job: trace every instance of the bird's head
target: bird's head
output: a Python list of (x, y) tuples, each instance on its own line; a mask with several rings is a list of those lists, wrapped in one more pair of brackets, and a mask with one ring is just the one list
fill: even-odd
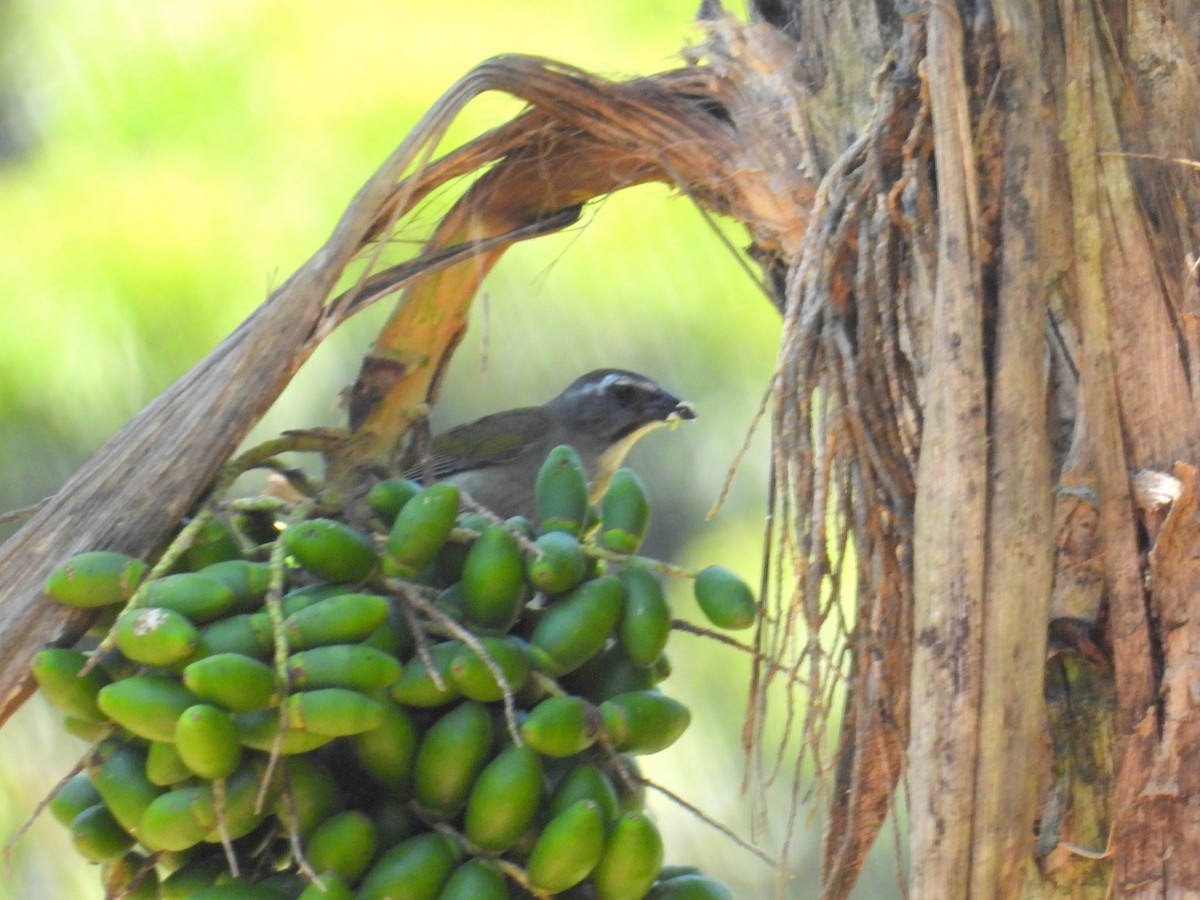
[(623, 443), (656, 426), (694, 418), (695, 414), (691, 406), (645, 376), (620, 369), (599, 369), (580, 376), (545, 406), (571, 432), (589, 435), (611, 445)]

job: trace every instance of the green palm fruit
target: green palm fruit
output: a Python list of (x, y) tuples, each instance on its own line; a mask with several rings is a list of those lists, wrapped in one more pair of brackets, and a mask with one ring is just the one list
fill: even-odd
[(558, 814), (546, 825), (533, 848), (526, 869), (530, 884), (537, 890), (553, 893), (564, 891), (583, 881), (597, 865), (603, 852), (605, 836), (605, 824), (600, 808), (592, 800), (580, 800)]
[(485, 706), (467, 701), (445, 714), (428, 729), (419, 746), (414, 771), (414, 787), (417, 800), (430, 814), (441, 817), (453, 816), (466, 802), (472, 785), (489, 757), (493, 736), (492, 718)]
[(146, 776), (150, 782), (161, 787), (168, 787), (191, 778), (194, 774), (181, 757), (175, 743), (163, 741), (151, 741), (149, 745), (146, 764)]
[(550, 674), (560, 675), (579, 667), (602, 648), (619, 619), (623, 598), (623, 590), (618, 579), (611, 576), (603, 576), (581, 584), (547, 609), (533, 631), (529, 642), (547, 656), (551, 664)]
[(165, 666), (178, 662), (194, 654), (200, 639), (199, 633), (193, 624), (184, 616), (172, 610), (156, 607), (144, 607), (126, 611), (117, 619), (115, 630), (118, 648), (132, 661), (148, 665)]
[[(502, 699), (504, 690), (496, 675), (481, 656), (469, 645), (463, 644), (456, 652), (450, 664), (449, 673), (450, 679), (464, 696), (480, 702), (493, 702)], [(480, 645), (491, 661), (501, 672), (510, 692), (518, 691), (527, 683), (530, 673), (530, 659), (527, 645), (516, 637), (484, 637), (479, 639)]]
[(354, 593), (353, 589), (348, 585), (337, 583), (316, 583), (294, 588), (283, 595), (281, 599), (281, 609), (284, 617), (288, 616), (320, 601), (344, 594)]
[(216, 826), (217, 820), (211, 789), (207, 785), (183, 787), (166, 792), (151, 802), (144, 812), (139, 827), (138, 840), (149, 849), (175, 851), (185, 850), (203, 841), (207, 834)]
[(389, 602), (385, 597), (372, 594), (341, 594), (317, 602), (288, 616), (284, 621), (284, 633), (290, 649), (301, 650), (313, 647), (334, 644), (357, 643), (371, 635), (388, 618)]
[(471, 790), (465, 812), (464, 831), (473, 845), (489, 852), (499, 854), (511, 848), (532, 822), (543, 800), (543, 768), (537, 753), (527, 747), (511, 746), (502, 752), (483, 769)]
[(210, 623), (201, 629), (201, 650), (210, 655), (233, 653), (258, 659), (267, 659), (271, 657), (274, 643), (269, 617), (264, 613), (235, 615)]
[(410, 625), (397, 605), (391, 605), (387, 618), (378, 628), (362, 641), (363, 645), (375, 648), (398, 660), (406, 660), (412, 656), (416, 644)]
[(633, 754), (650, 754), (658, 752), (674, 743), (690, 725), (691, 713), (684, 704), (655, 690), (641, 690), (618, 695), (601, 703), (599, 708), (606, 732), (617, 750)]
[(61, 824), (68, 827), (75, 817), (84, 810), (103, 801), (85, 772), (79, 772), (60, 786), (48, 803), (48, 808), (53, 817)]
[(754, 624), (757, 614), (757, 606), (753, 593), (747, 584), (735, 574), (722, 566), (712, 565), (700, 571), (694, 580), (694, 595), (702, 611), (714, 626), (728, 630), (738, 630), (747, 628)]
[(461, 691), (450, 678), (450, 667), (459, 648), (463, 646), (461, 641), (453, 640), (428, 646), (428, 652), (433, 668), (441, 682), (440, 688), (420, 655), (414, 655), (404, 667), (400, 677), (390, 690), (392, 697), (400, 704), (413, 707), (434, 707), (443, 705), (461, 697)]
[(294, 689), (306, 690), (337, 687), (371, 692), (394, 683), (400, 677), (401, 665), (394, 657), (374, 648), (360, 644), (336, 644), (313, 648), (293, 654), (287, 660), (289, 684)]
[(378, 837), (374, 824), (366, 814), (357, 810), (350, 810), (331, 816), (315, 828), (309, 837), (306, 847), (307, 858), (314, 871), (322, 874), (332, 873), (350, 883), (356, 883), (366, 870), (375, 855), (378, 844)]
[(145, 751), (133, 745), (110, 740), (101, 743), (91, 755), (88, 762), (88, 775), (109, 810), (121, 825), (136, 838), (140, 838), (139, 829), (142, 815), (151, 802), (163, 793), (163, 789), (151, 783), (145, 773), (147, 755)]
[(289, 525), (279, 537), (286, 551), (305, 569), (324, 582), (360, 583), (373, 572), (378, 563), (378, 555), (370, 537), (343, 523), (325, 518), (317, 518)]
[(97, 699), (100, 709), (112, 720), (137, 735), (152, 740), (173, 741), (175, 723), (182, 711), (196, 702), (196, 697), (175, 679), (154, 675), (138, 675), (112, 683), (100, 690)]
[(132, 848), (134, 839), (116, 820), (102, 802), (81, 811), (69, 825), (71, 840), (77, 851), (90, 862), (99, 863), (118, 859)]
[(218, 808), (219, 825), (205, 837), (205, 843), (220, 843), (226, 836), (233, 841), (253, 832), (267, 817), (269, 811), (278, 798), (280, 790), (278, 780), (273, 780), (264, 793), (262, 786), (263, 778), (267, 775), (265, 758), (257, 757), (243, 761), (234, 772), (225, 779), (224, 809)]
[(594, 703), (598, 703), (618, 694), (652, 688), (656, 682), (653, 670), (639, 667), (630, 659), (621, 643), (617, 642), (598, 653), (577, 669), (565, 676), (561, 682), (565, 689)]
[(383, 718), (383, 706), (380, 701), (357, 691), (340, 688), (324, 688), (292, 694), (285, 699), (280, 707), (281, 717), (289, 729), (336, 737), (358, 734), (379, 727)]
[(192, 623), (203, 624), (224, 616), (235, 606), (236, 599), (232, 591), (222, 582), (199, 573), (189, 572), (165, 576), (147, 583), (140, 599), (140, 605), (146, 607), (159, 607), (172, 610), (183, 615)]
[(355, 900), (389, 900), (394, 897), (409, 900), (436, 900), (459, 860), (461, 854), (456, 844), (445, 836), (430, 832), (410, 838), (386, 851), (369, 871), (358, 890)]
[(573, 535), (579, 535), (588, 516), (589, 492), (586, 472), (575, 449), (567, 445), (559, 445), (552, 449), (541, 466), (535, 484), (535, 505), (540, 533), (563, 531)]
[(450, 877), (441, 891), (436, 900), (509, 900), (510, 896), (503, 874), (494, 863), (481, 859), (472, 859), (459, 866)]
[(365, 504), (390, 528), (402, 508), (421, 490), (421, 486), (410, 478), (394, 477), (376, 483), (370, 488), (365, 497)]
[(524, 585), (524, 561), (516, 540), (508, 530), (501, 526), (491, 526), (484, 529), (471, 546), (463, 566), (461, 580), (464, 598), (463, 613), (465, 622), (475, 630), (486, 633), (503, 633), (513, 625), (521, 610)]
[(354, 900), (354, 893), (344, 880), (338, 876), (327, 872), (320, 872), (318, 876), (321, 884), (315, 882), (308, 884), (298, 896), (296, 900)]
[(723, 885), (700, 874), (687, 874), (657, 882), (646, 896), (646, 900), (733, 900), (733, 894)]
[(614, 822), (619, 812), (619, 800), (617, 792), (611, 780), (599, 767), (589, 762), (575, 766), (556, 786), (550, 802), (549, 813), (553, 818), (581, 800), (589, 800), (596, 804), (605, 823)]
[[(188, 900), (286, 900), (293, 895), (292, 891), (286, 890), (281, 886), (263, 883), (254, 883), (247, 879), (240, 877), (229, 879), (218, 884), (202, 888), (194, 893), (187, 895)], [(292, 879), (287, 879), (290, 887)]]
[(594, 743), (599, 732), (601, 721), (596, 710), (579, 697), (564, 695), (547, 698), (537, 705), (521, 725), (520, 730), (522, 738), (532, 749), (545, 756), (556, 758), (568, 757), (586, 749)]
[(212, 853), (191, 857), (180, 867), (163, 880), (160, 887), (160, 900), (190, 900), (199, 890), (212, 886), (220, 877), (228, 875), (228, 865), (223, 853)]
[(360, 765), (374, 780), (394, 794), (407, 795), (411, 789), (418, 738), (418, 731), (408, 713), (394, 702), (383, 702), (382, 723), (376, 728), (350, 737), (350, 744)]
[(277, 817), (286, 824), (290, 819), (288, 807), (295, 813), (297, 832), (305, 838), (324, 820), (342, 811), (345, 807), (345, 799), (336, 779), (327, 765), (309, 755), (292, 757), (286, 761), (288, 795), (281, 794), (275, 805)]
[(538, 551), (527, 558), (525, 569), (526, 577), (535, 588), (550, 594), (560, 594), (575, 586), (583, 577), (587, 568), (587, 560), (581, 543), (575, 535), (559, 531), (551, 531), (539, 536), (534, 543)]
[(407, 502), (396, 517), (389, 536), (384, 562), (384, 569), (387, 574), (403, 578), (412, 578), (427, 564), (432, 561), (449, 536), (454, 526), (459, 502), (459, 490), (454, 486), (443, 482), (424, 488)]
[(407, 802), (394, 796), (384, 796), (370, 808), (370, 814), (377, 831), (380, 846), (389, 847), (399, 843), (425, 829), (424, 825), (411, 811)]
[(643, 565), (625, 564), (619, 577), (626, 594), (619, 625), (619, 641), (630, 661), (642, 668), (651, 668), (662, 654), (670, 633), (671, 613), (658, 577)]
[(101, 883), (106, 897), (119, 897), (123, 900), (159, 900), (159, 878), (153, 860), (137, 852), (130, 852), (119, 858), (103, 864), (101, 868)]
[(631, 468), (620, 468), (615, 472), (601, 501), (601, 520), (599, 543), (607, 549), (626, 554), (636, 553), (644, 537), (649, 523), (650, 509), (646, 488), (642, 480)]
[(187, 767), (198, 776), (210, 780), (223, 779), (232, 774), (241, 760), (242, 750), (236, 725), (228, 712), (208, 704), (196, 704), (186, 709), (178, 719), (175, 732), (175, 744), (179, 755)]
[(80, 673), (90, 658), (78, 649), (52, 648), (36, 652), (31, 661), (31, 671), (42, 692), (50, 703), (70, 717), (86, 722), (103, 722), (106, 717), (100, 708), (97, 700), (99, 692), (112, 681), (100, 666), (93, 669), (85, 676), (80, 677)]
[(239, 653), (218, 653), (192, 662), (182, 672), (183, 683), (194, 696), (228, 710), (242, 712), (264, 709), (277, 703), (279, 698), (274, 670), (263, 662)]
[(661, 868), (664, 852), (662, 837), (657, 828), (642, 810), (623, 813), (610, 828), (601, 859), (590, 877), (599, 900), (641, 900), (650, 889)]
[(189, 571), (197, 571), (212, 564), (241, 558), (241, 546), (226, 522), (220, 516), (213, 516), (203, 524), (182, 556), (182, 567)]
[(50, 598), (64, 605), (77, 608), (91, 608), (126, 602), (131, 598), (148, 567), (143, 561), (112, 551), (89, 551), (74, 556), (54, 569), (45, 583), (44, 592)]
[(245, 746), (259, 751), (274, 752), (277, 746), (279, 754), (287, 756), (307, 753), (334, 740), (336, 736), (286, 727), (276, 743), (279, 726), (280, 709), (264, 709), (255, 711), (234, 713), (234, 719), (240, 742)]
[(269, 589), (270, 577), (270, 567), (268, 563), (239, 559), (231, 559), (211, 564), (199, 570), (198, 574), (211, 578), (225, 585), (235, 597), (235, 603), (232, 609), (239, 611), (249, 611), (260, 608)]

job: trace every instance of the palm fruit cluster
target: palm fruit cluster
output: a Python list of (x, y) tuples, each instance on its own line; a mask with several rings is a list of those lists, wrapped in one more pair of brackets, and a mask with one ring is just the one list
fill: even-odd
[[(550, 453), (537, 484), (537, 523), (461, 513), (459, 490), (445, 482), (424, 488), (399, 477), (375, 484), (354, 527), (340, 518), (293, 516), (285, 527), (259, 515), (226, 512), (185, 530), (165, 571), (112, 552), (84, 552), (54, 570), (44, 591), (60, 603), (111, 610), (98, 649), (44, 649), (32, 667), (44, 695), (65, 714), (68, 731), (94, 742), (83, 770), (64, 783), (49, 805), (83, 856), (99, 865), (110, 897), (464, 900), (555, 896), (607, 900), (728, 898), (729, 890), (691, 869), (663, 868), (663, 839), (645, 810), (635, 757), (671, 746), (689, 724), (690, 710), (661, 691), (671, 618), (654, 561), (635, 556), (650, 515), (643, 484), (631, 470), (618, 471), (597, 510), (589, 505), (583, 466), (565, 445)], [(713, 566), (695, 576), (696, 598), (715, 625), (736, 629), (752, 624), (756, 604), (746, 585), (725, 570)]]

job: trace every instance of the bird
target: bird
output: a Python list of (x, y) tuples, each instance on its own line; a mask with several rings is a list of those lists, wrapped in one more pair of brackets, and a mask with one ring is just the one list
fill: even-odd
[(541, 406), (517, 408), (494, 413), (433, 436), (429, 455), (406, 472), (407, 477), (449, 482), (459, 487), (475, 502), (501, 517), (534, 515), (534, 487), (540, 467), (551, 449), (563, 443), (574, 447), (588, 475), (590, 499), (597, 502), (633, 444), (653, 428), (695, 418), (694, 408), (649, 378), (623, 369), (605, 368), (591, 371), (575, 379), (560, 394)]

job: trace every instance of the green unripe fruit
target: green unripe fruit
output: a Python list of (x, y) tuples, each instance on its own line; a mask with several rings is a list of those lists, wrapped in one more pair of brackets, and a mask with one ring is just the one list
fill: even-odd
[(487, 709), (478, 703), (466, 702), (444, 715), (428, 729), (419, 746), (415, 765), (414, 782), (416, 798), (431, 815), (448, 818), (458, 812), (466, 802), (471, 788), (490, 755), (493, 736), (492, 719)]
[(185, 764), (196, 775), (209, 780), (225, 779), (235, 771), (241, 759), (242, 750), (236, 725), (229, 713), (208, 704), (197, 704), (186, 709), (181, 715), (176, 725), (175, 738), (177, 751)]
[[(266, 763), (261, 757), (243, 762), (225, 781), (224, 814), (224, 830), (232, 841), (252, 832), (261, 825), (280, 793), (279, 783), (274, 779), (263, 794), (262, 783), (266, 773)], [(208, 834), (204, 840), (208, 843), (222, 842), (223, 838), (219, 827)]]
[(559, 758), (570, 756), (580, 752), (593, 744), (599, 732), (600, 718), (596, 711), (581, 699), (573, 696), (555, 696), (542, 701), (531, 712), (520, 728), (521, 737), (532, 749), (545, 756)]
[(44, 593), (50, 598), (64, 605), (77, 608), (91, 608), (126, 602), (132, 596), (148, 567), (145, 563), (121, 553), (109, 551), (89, 551), (75, 556), (53, 569), (45, 584)]
[(691, 713), (684, 704), (655, 690), (643, 690), (618, 695), (600, 704), (600, 711), (606, 732), (617, 750), (633, 754), (651, 754), (671, 746), (683, 733), (690, 723)]
[(292, 893), (282, 891), (271, 885), (264, 883), (255, 884), (242, 877), (230, 879), (187, 895), (188, 900), (286, 900)]
[(70, 837), (77, 851), (86, 859), (94, 863), (107, 862), (121, 857), (133, 846), (134, 838), (122, 828), (103, 803), (99, 803), (80, 812), (69, 825)]
[(589, 800), (582, 800), (573, 804), (548, 823), (533, 848), (527, 866), (527, 874), (530, 884), (538, 890), (554, 893), (564, 891), (583, 881), (594, 869), (601, 858), (605, 837), (604, 819), (597, 804)]
[[(346, 808), (341, 788), (327, 765), (309, 756), (297, 756), (286, 761), (287, 780), (291, 793), (291, 807), (295, 814), (297, 830), (301, 836), (306, 837), (322, 822)], [(276, 806), (276, 813), (281, 822), (288, 823), (290, 819), (287, 802), (281, 797)]]
[(101, 668), (94, 668), (85, 676), (80, 677), (80, 673), (90, 658), (79, 650), (53, 648), (40, 651), (34, 655), (31, 661), (31, 671), (42, 692), (50, 703), (70, 717), (86, 722), (103, 722), (106, 717), (98, 705), (98, 693), (112, 681)]
[(733, 900), (733, 894), (723, 885), (700, 874), (686, 874), (657, 883), (646, 896), (646, 900)]
[(481, 859), (472, 859), (458, 867), (450, 877), (436, 900), (509, 900), (510, 896), (503, 874), (495, 864)]
[(383, 719), (383, 707), (381, 702), (357, 691), (338, 688), (327, 688), (292, 694), (286, 698), (280, 708), (282, 720), (289, 729), (334, 737), (339, 737), (358, 734), (378, 727)]
[(220, 581), (202, 574), (189, 572), (165, 576), (147, 583), (139, 601), (142, 607), (158, 607), (172, 610), (184, 616), (192, 623), (199, 624), (210, 622), (227, 614), (235, 604), (236, 599), (232, 591)]
[(321, 884), (311, 883), (298, 895), (297, 900), (354, 900), (354, 892), (341, 877), (328, 872), (320, 872), (318, 876)]
[(421, 490), (421, 486), (410, 478), (394, 477), (378, 482), (372, 486), (365, 497), (365, 503), (385, 523), (390, 527), (401, 509)]
[(145, 775), (146, 753), (136, 746), (106, 740), (93, 752), (88, 762), (88, 775), (109, 810), (121, 825), (136, 838), (140, 838), (139, 829), (142, 815), (151, 802), (163, 793), (163, 789), (152, 784)]
[(194, 773), (183, 760), (175, 744), (164, 741), (152, 741), (149, 745), (146, 763), (146, 776), (151, 783), (163, 787), (168, 787), (193, 777)]
[(274, 641), (268, 616), (264, 613), (236, 615), (210, 623), (201, 630), (201, 647), (204, 652), (211, 655), (231, 653), (267, 660), (272, 655)]
[(352, 810), (330, 817), (315, 828), (309, 838), (306, 849), (307, 858), (314, 871), (322, 874), (330, 872), (350, 883), (355, 883), (363, 875), (375, 854), (378, 844), (378, 838), (375, 827), (370, 818), (360, 811)]
[(450, 679), (450, 667), (459, 648), (464, 645), (459, 641), (455, 640), (428, 646), (428, 654), (441, 684), (440, 688), (420, 655), (415, 655), (405, 666), (398, 681), (391, 688), (391, 695), (399, 704), (415, 707), (434, 707), (444, 705), (461, 696), (461, 691)]
[(155, 607), (128, 610), (121, 614), (115, 626), (118, 648), (132, 661), (148, 665), (166, 666), (187, 658), (195, 652), (199, 642), (199, 634), (194, 625), (184, 616), (172, 610)]
[(351, 737), (350, 744), (361, 767), (377, 782), (396, 794), (407, 795), (411, 789), (418, 739), (418, 733), (412, 719), (404, 709), (392, 702), (384, 702), (382, 706), (382, 720), (379, 727)]
[(694, 584), (694, 595), (702, 611), (714, 626), (728, 630), (738, 630), (747, 628), (754, 624), (757, 614), (757, 605), (752, 591), (744, 581), (726, 568), (714, 565), (701, 570), (697, 575)]
[(357, 583), (367, 578), (378, 564), (378, 555), (370, 538), (345, 524), (331, 519), (317, 518), (294, 524), (285, 529), (280, 538), (286, 551), (304, 568), (323, 581), (332, 582)]
[(506, 749), (483, 769), (471, 790), (466, 810), (464, 829), (468, 838), (475, 846), (493, 853), (503, 853), (513, 846), (532, 822), (543, 799), (543, 769), (538, 755), (527, 747), (512, 746)]
[(287, 756), (307, 753), (334, 740), (335, 736), (285, 727), (276, 745), (280, 711), (275, 709), (265, 709), (256, 711), (235, 713), (234, 718), (240, 741), (243, 745), (252, 749), (268, 752), (275, 752), (277, 746), (279, 754)]
[(263, 662), (238, 653), (218, 653), (198, 660), (188, 665), (182, 673), (183, 683), (193, 695), (230, 711), (250, 711), (264, 709), (275, 704), (279, 700), (274, 670)]
[(535, 484), (535, 505), (540, 532), (563, 531), (573, 535), (579, 535), (588, 515), (589, 492), (586, 472), (575, 449), (567, 445), (559, 445), (552, 449), (541, 466)]
[(552, 817), (558, 815), (581, 800), (589, 800), (597, 805), (605, 824), (615, 820), (619, 811), (619, 800), (617, 792), (612, 782), (600, 768), (593, 764), (587, 763), (576, 766), (558, 784), (551, 799), (549, 813)]
[(388, 574), (404, 578), (411, 578), (433, 559), (448, 538), (454, 526), (459, 502), (459, 490), (453, 485), (442, 482), (423, 489), (405, 504), (396, 517), (389, 536), (385, 560), (385, 570)]
[(460, 857), (460, 852), (453, 841), (437, 833), (425, 833), (409, 839), (387, 850), (374, 865), (358, 889), (357, 900), (436, 900)]
[(183, 567), (190, 571), (196, 571), (216, 563), (238, 559), (241, 555), (241, 546), (227, 524), (219, 517), (214, 516), (208, 519), (194, 536), (191, 544), (184, 552), (182, 558)]
[(159, 900), (159, 879), (152, 860), (136, 852), (130, 852), (119, 858), (103, 864), (101, 868), (101, 884), (106, 897), (119, 897), (123, 900)]
[(602, 648), (619, 619), (624, 593), (619, 580), (611, 576), (603, 576), (581, 584), (547, 610), (535, 628), (530, 640), (531, 645), (540, 649), (553, 662), (551, 674), (560, 675), (579, 667)]
[(619, 694), (653, 688), (656, 682), (653, 670), (639, 667), (630, 660), (621, 643), (617, 642), (597, 654), (560, 681), (565, 689), (594, 703), (598, 703)]
[(161, 795), (149, 804), (142, 816), (138, 836), (139, 841), (152, 850), (181, 851), (200, 843), (216, 825), (217, 821), (211, 791), (208, 786), (177, 788)]
[(290, 649), (301, 650), (316, 646), (335, 644), (358, 643), (371, 635), (388, 617), (389, 603), (386, 598), (371, 594), (341, 594), (315, 603), (288, 616), (284, 621), (284, 633)]
[(401, 665), (395, 658), (379, 650), (360, 644), (339, 644), (313, 648), (291, 655), (287, 661), (289, 683), (293, 689), (305, 690), (337, 687), (371, 692), (394, 683), (401, 675)]
[(600, 861), (590, 877), (599, 900), (641, 900), (649, 890), (661, 868), (664, 852), (662, 837), (657, 828), (643, 811), (631, 811), (621, 815), (610, 829)]
[(235, 598), (234, 609), (250, 611), (261, 606), (269, 588), (270, 576), (270, 564), (240, 559), (231, 559), (206, 566), (197, 573), (219, 582), (229, 589)]
[(346, 585), (337, 583), (318, 583), (306, 585), (292, 589), (282, 596), (280, 605), (284, 618), (316, 603), (339, 595), (354, 593), (353, 589)]
[(190, 900), (197, 892), (214, 884), (220, 878), (228, 874), (228, 864), (222, 854), (191, 856), (186, 863), (164, 879), (160, 887), (160, 900)]
[(670, 633), (671, 612), (657, 575), (644, 566), (626, 564), (619, 577), (625, 592), (625, 599), (619, 625), (619, 641), (629, 659), (636, 665), (643, 668), (652, 667), (664, 651)]
[(581, 543), (575, 535), (559, 531), (552, 531), (540, 536), (535, 542), (538, 553), (530, 555), (526, 563), (526, 577), (535, 588), (550, 594), (560, 594), (575, 586), (583, 577), (587, 569), (587, 560)]
[(370, 814), (378, 833), (380, 846), (389, 847), (399, 843), (426, 828), (410, 810), (406, 802), (391, 796), (385, 796), (371, 808)]
[(601, 525), (599, 542), (603, 547), (620, 553), (631, 554), (636, 552), (647, 530), (650, 514), (650, 508), (645, 486), (642, 480), (632, 469), (620, 468), (615, 472), (601, 501)]
[[(504, 689), (496, 675), (481, 656), (469, 645), (463, 644), (456, 652), (452, 660), (449, 671), (450, 679), (465, 697), (481, 702), (493, 702), (504, 698)], [(479, 642), (492, 663), (499, 669), (510, 692), (517, 692), (527, 683), (530, 672), (530, 661), (527, 646), (517, 638), (483, 637)]]
[(112, 720), (137, 735), (151, 740), (174, 741), (175, 723), (181, 713), (196, 702), (196, 698), (179, 681), (161, 676), (139, 675), (117, 681), (105, 687), (99, 692), (97, 700), (100, 709)]
[(524, 582), (524, 561), (516, 540), (505, 527), (492, 526), (484, 529), (471, 546), (463, 566), (461, 581), (464, 599), (463, 612), (465, 622), (478, 631), (500, 633), (507, 631), (517, 619), (522, 605)]
[(74, 818), (86, 809), (103, 801), (86, 774), (82, 772), (72, 777), (59, 788), (47, 805), (53, 817), (61, 824), (69, 827)]

